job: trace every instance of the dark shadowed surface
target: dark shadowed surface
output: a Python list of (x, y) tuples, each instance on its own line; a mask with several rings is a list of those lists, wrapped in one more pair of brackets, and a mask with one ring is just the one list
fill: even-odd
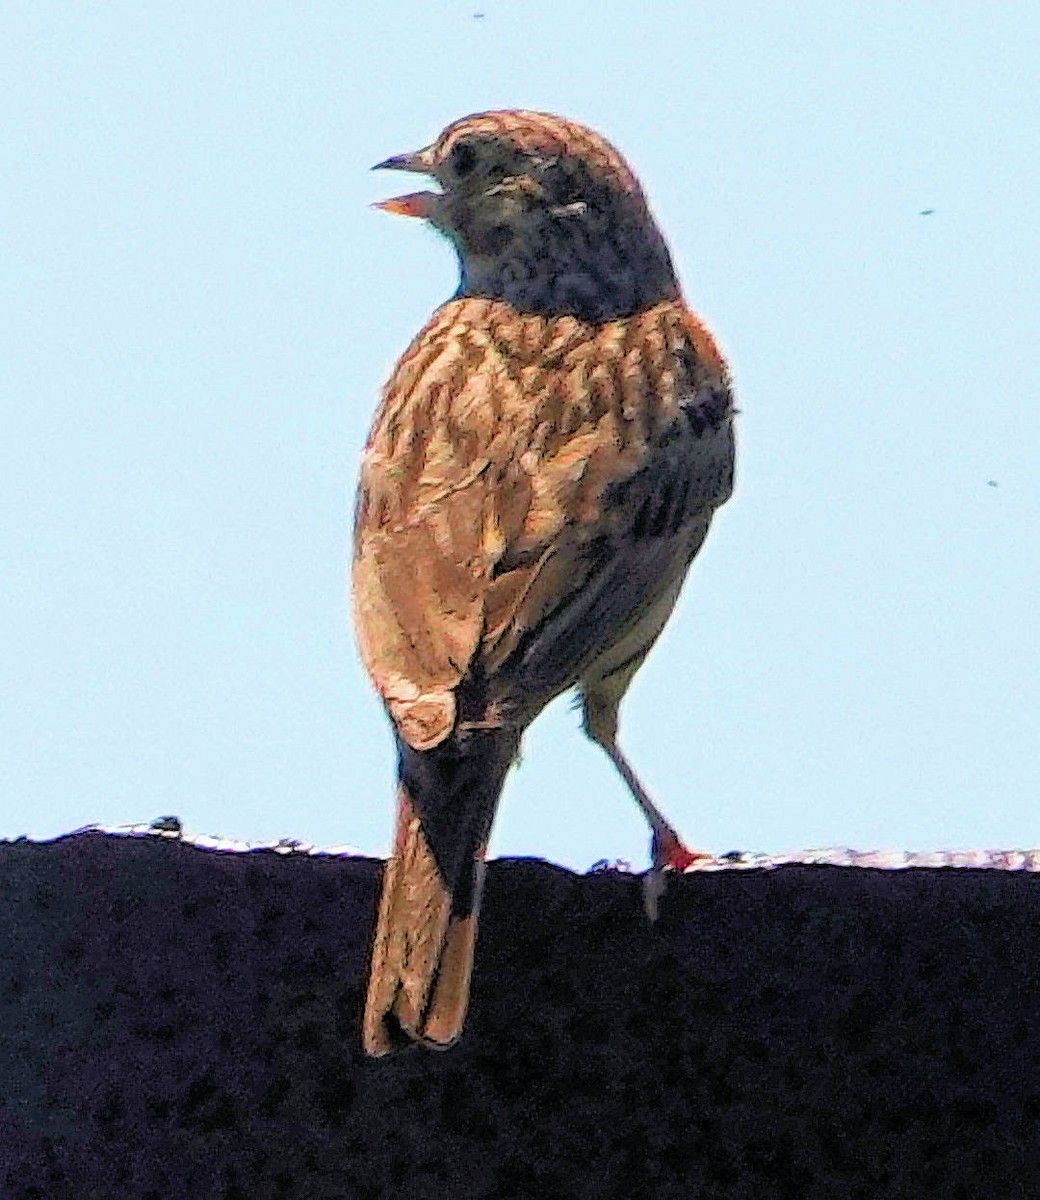
[(614, 873), (580, 876), (532, 859), (490, 863), (470, 1021), (457, 1049), (368, 1062), (358, 1053), (358, 1011), (378, 864), (374, 860), (207, 852), (173, 841), (83, 834), (49, 844), (0, 844), (0, 1195), (5, 1200), (117, 1200), (487, 1197), (953, 1198), (1034, 1196), (1040, 1114), (1038, 968), (1039, 878), (1022, 872), (789, 867), (773, 871), (690, 875), (672, 882), (656, 928), (643, 916), (638, 878)]

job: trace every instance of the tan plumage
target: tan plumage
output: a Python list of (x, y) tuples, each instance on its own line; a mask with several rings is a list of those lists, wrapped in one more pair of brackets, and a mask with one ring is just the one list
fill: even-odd
[(363, 1033), (365, 1049), (379, 1055), (410, 1039), (442, 1047), (458, 1038), (467, 1005), (483, 853), (501, 786), (525, 728), (552, 698), (577, 684), (582, 692), (586, 730), (613, 758), (652, 822), (657, 866), (682, 851), (676, 836), (651, 803), (615, 744), (618, 703), (666, 620), (715, 509), (731, 494), (733, 464), (732, 403), (726, 367), (708, 332), (683, 304), (666, 249), (634, 178), (616, 151), (589, 129), (543, 114), (504, 111), (456, 121), (429, 149), (380, 164), (433, 174), (445, 189), (386, 202), (385, 208), (427, 218), (456, 242), (462, 268), (460, 294), (438, 309), (401, 358), (384, 391), (364, 456), (358, 496), (353, 580), (356, 628), (362, 657), (396, 727), (400, 771), (397, 835), (380, 899)]

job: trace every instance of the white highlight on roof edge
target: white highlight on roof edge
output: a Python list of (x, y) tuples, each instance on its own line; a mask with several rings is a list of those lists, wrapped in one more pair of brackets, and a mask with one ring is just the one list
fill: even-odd
[[(1040, 872), (1040, 849), (980, 849), (913, 852), (890, 849), (862, 851), (843, 847), (826, 847), (777, 854), (737, 851), (698, 860), (685, 873), (774, 869), (788, 865), (820, 865), (892, 870), (915, 868), (948, 868)], [(115, 837), (153, 837), (184, 842), (202, 849), (227, 853), (246, 853), (265, 850), (286, 855), (345, 857), (374, 857), (349, 844), (319, 847), (300, 839), (284, 838), (272, 841), (251, 842), (185, 831), (178, 818), (170, 816), (151, 821), (119, 825), (89, 824), (58, 836), (66, 837), (89, 833), (98, 833)], [(600, 859), (589, 868), (590, 872), (633, 873), (628, 861)], [(59, 838), (25, 839), (41, 842), (55, 841)], [(0, 839), (9, 843), (17, 839)]]

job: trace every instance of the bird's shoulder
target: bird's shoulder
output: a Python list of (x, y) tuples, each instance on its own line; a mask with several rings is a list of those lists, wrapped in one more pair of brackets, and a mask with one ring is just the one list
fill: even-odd
[(456, 502), (472, 489), (502, 493), (513, 509), (527, 506), (518, 536), (541, 540), (563, 521), (588, 519), (611, 485), (644, 468), (675, 443), (693, 444), (727, 425), (732, 415), (732, 394), (726, 362), (707, 329), (680, 301), (667, 301), (626, 318), (591, 325), (574, 317), (524, 313), (501, 301), (469, 298), (449, 302), (438, 309), (398, 361), (384, 390), (362, 460), (358, 512), (361, 529), (389, 531)]

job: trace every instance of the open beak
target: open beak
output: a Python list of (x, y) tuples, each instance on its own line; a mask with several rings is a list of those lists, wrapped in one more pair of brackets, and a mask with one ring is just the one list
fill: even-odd
[(405, 171), (421, 174), (429, 174), (430, 169), (426, 157), (427, 152), (423, 150), (418, 152), (406, 153), (392, 156), (374, 165), (371, 170), (381, 170), (385, 169)]
[[(373, 203), (374, 207), (393, 214), (427, 219), (431, 219), (438, 203), (443, 198), (439, 192), (416, 192)], [(427, 150), (420, 151), (392, 156), (375, 165), (372, 170), (396, 170), (429, 175), (431, 171)]]
[(396, 215), (429, 219), (432, 214), (435, 203), (440, 197), (436, 193), (428, 192), (418, 192), (391, 198), (381, 201), (374, 202), (370, 206)]

